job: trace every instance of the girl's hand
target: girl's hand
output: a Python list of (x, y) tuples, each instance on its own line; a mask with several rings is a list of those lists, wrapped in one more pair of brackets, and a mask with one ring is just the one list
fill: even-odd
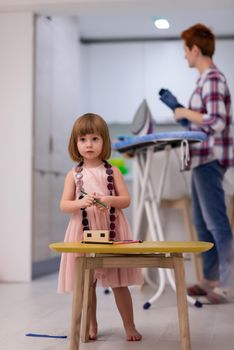
[(94, 203), (94, 195), (86, 194), (88, 195), (86, 195), (81, 199), (79, 199), (79, 203), (81, 208), (86, 208), (92, 206)]
[(97, 202), (94, 202), (95, 206), (100, 210), (103, 211), (110, 209), (111, 205), (111, 203), (110, 196), (97, 196), (96, 194), (95, 199), (96, 199), (100, 201), (101, 202), (107, 206), (104, 206), (101, 204)]

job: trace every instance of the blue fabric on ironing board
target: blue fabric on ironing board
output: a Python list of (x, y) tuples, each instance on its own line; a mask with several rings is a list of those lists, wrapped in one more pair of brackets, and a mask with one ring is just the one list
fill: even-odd
[(112, 149), (120, 152), (124, 152), (152, 145), (159, 146), (160, 149), (160, 144), (170, 144), (178, 147), (178, 141), (187, 140), (193, 142), (200, 141), (205, 141), (207, 137), (205, 133), (198, 131), (174, 131), (172, 132), (160, 132), (149, 134), (142, 136), (130, 137), (132, 136), (121, 136), (122, 140), (112, 144)]

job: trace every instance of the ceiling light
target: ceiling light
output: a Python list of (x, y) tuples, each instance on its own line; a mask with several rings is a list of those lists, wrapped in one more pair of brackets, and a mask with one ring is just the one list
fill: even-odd
[(161, 18), (157, 18), (155, 19), (154, 20), (154, 26), (155, 24), (156, 28), (161, 29), (168, 29), (170, 27), (169, 22), (165, 19)]

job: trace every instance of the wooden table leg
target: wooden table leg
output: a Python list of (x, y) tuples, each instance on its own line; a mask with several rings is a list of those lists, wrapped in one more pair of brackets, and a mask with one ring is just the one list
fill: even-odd
[(179, 323), (180, 332), (181, 350), (191, 350), (190, 334), (189, 325), (188, 312), (188, 308), (186, 294), (185, 278), (184, 263), (182, 255), (177, 255), (179, 256), (173, 256), (173, 261), (175, 276), (176, 291), (177, 299), (177, 304)]
[(78, 257), (76, 260), (76, 268), (74, 276), (74, 288), (73, 292), (72, 311), (71, 333), (70, 338), (71, 336), (70, 343), (70, 350), (79, 350), (80, 336), (80, 328), (82, 311), (83, 301), (84, 278), (85, 266), (85, 257)]
[(93, 289), (93, 280), (94, 270), (92, 269), (86, 269), (85, 272), (84, 286), (84, 290), (83, 294), (84, 294), (82, 317), (82, 327), (81, 338), (82, 342), (87, 342), (89, 339), (89, 333), (90, 319), (92, 303)]

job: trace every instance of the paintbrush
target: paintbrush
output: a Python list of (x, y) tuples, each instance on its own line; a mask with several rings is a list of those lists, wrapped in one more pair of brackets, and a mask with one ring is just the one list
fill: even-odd
[[(107, 208), (108, 209), (109, 209), (108, 205), (104, 203), (97, 199), (94, 199), (95, 202)], [(85, 192), (86, 191), (81, 190), (81, 193), (85, 195), (89, 194)]]

